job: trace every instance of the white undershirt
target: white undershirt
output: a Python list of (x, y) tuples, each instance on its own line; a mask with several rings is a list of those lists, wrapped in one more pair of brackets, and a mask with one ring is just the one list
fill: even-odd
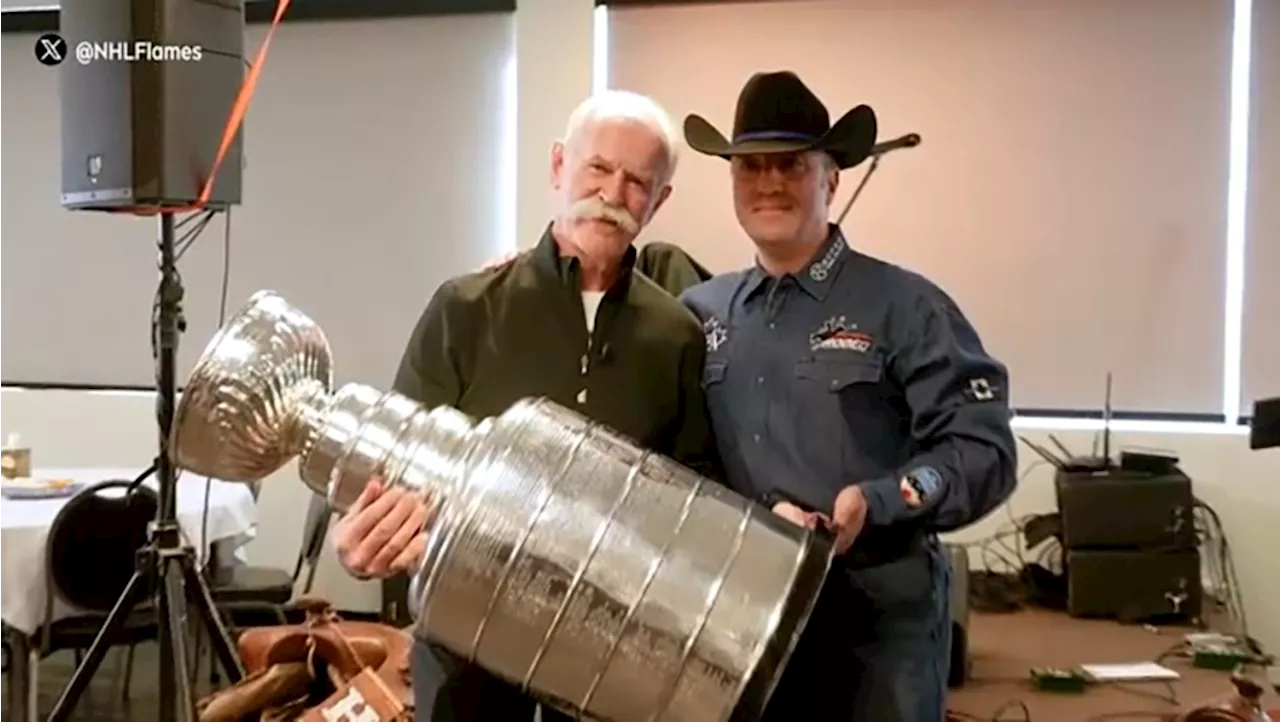
[(586, 326), (589, 334), (593, 332), (596, 317), (598, 309), (604, 295), (604, 291), (584, 291), (582, 295), (583, 306), (585, 315)]
[[(601, 291), (583, 291), (582, 298), (586, 325), (589, 340), (594, 330), (594, 326), (598, 309), (605, 293)], [(585, 405), (587, 398), (587, 391), (585, 387), (577, 394), (577, 402)], [(584, 354), (582, 358), (582, 371), (585, 376), (587, 372), (588, 357)]]

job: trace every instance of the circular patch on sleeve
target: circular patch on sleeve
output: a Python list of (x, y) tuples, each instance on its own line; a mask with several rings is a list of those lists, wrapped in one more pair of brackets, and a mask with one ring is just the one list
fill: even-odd
[(932, 501), (941, 486), (941, 476), (934, 468), (925, 466), (915, 469), (904, 476), (900, 483), (900, 491), (905, 502), (912, 508), (918, 508)]

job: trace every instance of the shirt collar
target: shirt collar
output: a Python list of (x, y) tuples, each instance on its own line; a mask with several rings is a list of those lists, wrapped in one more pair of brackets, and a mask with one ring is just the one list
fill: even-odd
[[(533, 255), (534, 262), (540, 272), (562, 284), (580, 291), (580, 263), (578, 257), (562, 255), (552, 232), (552, 224), (548, 224), (541, 239), (535, 249)], [(607, 297), (613, 298), (627, 290), (636, 260), (637, 252), (634, 246), (629, 246), (623, 258), (618, 279), (606, 293)]]
[[(835, 278), (849, 254), (848, 243), (839, 227), (834, 224), (829, 224), (827, 240), (821, 245), (807, 265), (798, 273), (792, 277), (804, 291), (817, 300), (821, 301), (825, 299)], [(748, 271), (744, 280), (743, 295), (744, 301), (763, 288), (770, 277), (758, 263)]]

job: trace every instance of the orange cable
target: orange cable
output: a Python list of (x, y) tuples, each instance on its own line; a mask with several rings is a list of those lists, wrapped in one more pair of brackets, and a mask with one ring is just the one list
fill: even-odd
[(208, 176), (205, 180), (195, 203), (179, 206), (140, 206), (122, 209), (117, 212), (146, 216), (162, 213), (178, 213), (202, 210), (208, 204), (217, 174), (244, 120), (260, 77), (270, 42), (292, 0), (277, 0), (277, 5), (273, 19), (234, 103), (223, 131), (221, 140)]

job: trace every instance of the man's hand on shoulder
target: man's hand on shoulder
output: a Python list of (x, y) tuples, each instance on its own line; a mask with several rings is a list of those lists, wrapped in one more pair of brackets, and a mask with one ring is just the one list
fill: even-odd
[(412, 570), (417, 567), (425, 550), (427, 532), (435, 514), (419, 493), (399, 487), (385, 487), (380, 479), (375, 478), (370, 480), (354, 504), (335, 526), (333, 542), (341, 565), (353, 576), (364, 579), (389, 577), (399, 572)]

